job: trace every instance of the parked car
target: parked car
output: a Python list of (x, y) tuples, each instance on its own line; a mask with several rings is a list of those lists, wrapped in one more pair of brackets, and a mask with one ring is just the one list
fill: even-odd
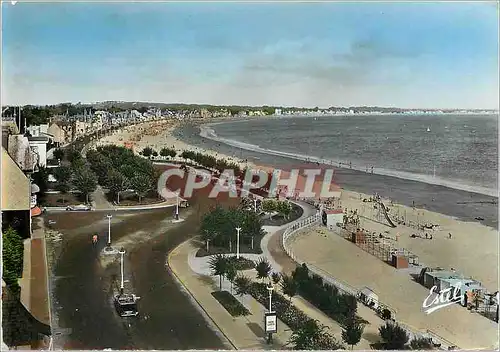
[(79, 204), (81, 205), (77, 205), (73, 206), (73, 205), (66, 207), (66, 210), (69, 211), (90, 211), (93, 209), (89, 206), (84, 204)]

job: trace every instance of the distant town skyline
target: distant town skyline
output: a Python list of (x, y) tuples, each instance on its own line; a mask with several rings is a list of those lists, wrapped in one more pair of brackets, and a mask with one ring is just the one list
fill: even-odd
[(498, 68), (498, 9), (495, 2), (403, 3), (105, 3), (19, 3), (3, 2), (2, 7), (3, 39), (2, 105), (43, 105), (63, 102), (130, 101), (223, 105), (320, 107), (378, 106), (411, 109), (498, 109), (499, 99)]

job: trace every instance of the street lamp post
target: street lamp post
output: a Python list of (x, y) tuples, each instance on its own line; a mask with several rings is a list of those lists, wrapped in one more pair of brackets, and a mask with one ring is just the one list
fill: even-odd
[(236, 227), (237, 235), (237, 259), (241, 258), (240, 257), (240, 233), (241, 229), (239, 226), (237, 229)]
[(107, 216), (108, 220), (108, 244), (107, 242), (108, 247), (111, 247), (111, 221), (112, 215), (108, 214)]
[(119, 253), (121, 256), (121, 280), (120, 291), (120, 295), (122, 295), (124, 291), (124, 257), (125, 251), (123, 247), (119, 252)]
[[(266, 287), (269, 293), (269, 313), (272, 313), (272, 295), (274, 288), (272, 283), (270, 279), (267, 287)], [(272, 343), (272, 334), (270, 331), (268, 334), (268, 338), (267, 343), (270, 344)]]
[(176, 207), (175, 220), (179, 220), (179, 196), (177, 193), (176, 198)]

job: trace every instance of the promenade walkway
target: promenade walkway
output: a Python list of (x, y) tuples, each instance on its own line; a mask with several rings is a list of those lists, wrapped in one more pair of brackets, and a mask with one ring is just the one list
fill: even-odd
[(219, 289), (211, 277), (198, 274), (190, 268), (188, 259), (193, 250), (196, 250), (191, 241), (188, 241), (183, 243), (171, 252), (168, 257), (168, 265), (172, 271), (184, 287), (196, 301), (217, 327), (232, 345), (236, 349), (283, 349), (291, 333), (288, 327), (280, 321), (278, 321), (278, 333), (273, 335), (273, 343), (269, 346), (265, 340), (265, 334), (263, 328), (263, 324), (265, 308), (251, 297), (245, 297), (245, 306), (252, 314), (244, 317), (232, 317), (225, 309), (210, 293)]
[[(280, 226), (275, 232), (269, 233), (261, 243), (264, 253), (268, 254), (274, 263), (278, 265), (283, 273), (290, 275), (298, 265), (287, 255), (282, 246), (282, 236), (288, 225)], [(380, 341), (378, 328), (384, 324), (383, 320), (378, 317), (375, 312), (365, 306), (358, 304), (358, 315), (370, 323), (365, 326), (361, 341), (353, 349), (362, 350), (371, 349), (370, 345)], [(340, 325), (301, 297), (297, 296), (292, 299), (292, 303), (299, 309), (313, 319), (317, 319), (322, 324), (328, 327), (329, 331), (338, 339), (341, 340), (341, 333), (342, 329)], [(315, 208), (302, 202), (294, 202), (303, 208), (304, 212), (303, 216), (298, 219), (303, 219), (312, 215), (316, 212)]]

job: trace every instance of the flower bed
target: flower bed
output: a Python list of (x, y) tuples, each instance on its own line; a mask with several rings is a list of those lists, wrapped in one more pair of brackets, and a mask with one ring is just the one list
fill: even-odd
[(216, 291), (211, 293), (214, 298), (234, 317), (245, 315), (249, 315), (250, 313), (230, 292), (226, 291)]
[(241, 257), (239, 259), (235, 256), (230, 256), (231, 257), (228, 257), (229, 262), (230, 262), (234, 263), (236, 270), (240, 271), (254, 269), (255, 267), (255, 262), (249, 259), (248, 259)]

